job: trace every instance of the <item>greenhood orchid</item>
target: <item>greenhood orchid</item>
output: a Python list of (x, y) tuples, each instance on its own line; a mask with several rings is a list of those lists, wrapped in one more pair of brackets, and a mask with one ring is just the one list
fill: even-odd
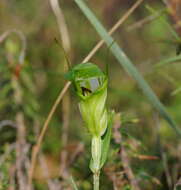
[(79, 109), (86, 126), (92, 137), (91, 150), (91, 155), (92, 155), (90, 164), (90, 168), (94, 175), (94, 190), (99, 190), (99, 178), (100, 170), (104, 164), (106, 160), (110, 142), (111, 134), (111, 115), (113, 114), (108, 114), (106, 107), (107, 92), (108, 78), (106, 74), (99, 69), (99, 67), (94, 64), (90, 63), (85, 63), (83, 64), (79, 64), (72, 68), (65, 76), (69, 80), (73, 83), (76, 93), (79, 98)]
[(76, 92), (80, 100), (79, 103), (79, 108), (84, 121), (90, 133), (94, 136), (102, 136), (104, 133), (106, 129), (108, 120), (106, 107), (105, 106), (107, 95), (107, 76), (94, 64), (90, 63), (86, 63), (84, 64), (80, 64), (76, 66), (70, 71), (66, 74), (66, 78), (72, 81)]

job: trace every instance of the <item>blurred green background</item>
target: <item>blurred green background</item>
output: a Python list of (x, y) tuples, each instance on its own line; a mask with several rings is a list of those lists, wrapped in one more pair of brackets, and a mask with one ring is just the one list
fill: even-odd
[[(36, 136), (40, 130), (56, 98), (66, 82), (64, 78), (66, 59), (61, 47), (61, 39), (56, 18), (48, 1), (38, 0), (0, 0), (0, 127), (0, 145), (1, 158), (6, 153), (9, 146), (17, 141), (17, 128), (10, 125), (16, 123), (18, 113), (22, 113), (26, 132), (26, 142), (30, 147), (27, 155), (30, 156), (30, 151), (36, 140)], [(181, 162), (179, 153), (181, 145), (178, 136), (169, 128), (167, 123), (161, 118), (138, 87), (136, 83), (120, 66), (107, 47), (103, 46), (90, 61), (106, 71), (106, 64), (109, 64), (109, 85), (107, 107), (120, 113), (121, 126), (120, 131), (123, 137), (123, 144), (127, 151), (130, 161), (130, 165), (139, 183), (141, 189), (159, 189), (164, 190), (173, 188), (180, 176)], [(160, 16), (149, 20), (138, 27), (134, 27), (137, 22), (153, 14), (145, 7), (149, 4), (158, 14), (161, 10), (167, 10), (166, 5), (161, 1), (144, 1), (116, 32), (113, 36), (149, 84), (179, 126), (181, 126), (181, 66), (180, 61), (158, 64), (162, 61), (176, 56), (176, 49), (178, 44), (168, 43), (175, 40), (168, 25), (175, 31), (173, 19), (166, 11)], [(59, 181), (66, 190), (71, 186), (59, 172), (61, 165), (61, 152), (66, 149), (67, 155), (67, 169), (74, 178), (80, 189), (91, 190), (91, 175), (89, 168), (90, 137), (84, 126), (78, 110), (78, 101), (71, 86), (70, 91), (70, 112), (68, 132), (68, 139), (65, 145), (62, 139), (63, 114), (62, 105), (59, 106), (52, 119), (42, 145), (42, 153), (49, 169), (49, 179)], [(96, 44), (100, 38), (73, 1), (61, 0), (59, 3), (64, 15), (70, 37), (71, 50), (68, 55), (72, 64), (79, 64)], [(118, 0), (100, 1), (86, 1), (107, 29), (110, 29), (117, 20), (132, 6), (135, 1)], [(124, 173), (117, 176), (119, 172), (123, 172), (122, 161), (118, 154), (120, 146), (112, 140), (112, 144), (108, 160), (101, 177), (101, 189), (115, 189), (111, 176), (115, 175), (118, 182), (117, 189), (131, 189), (129, 181)], [(1, 173), (0, 180), (1, 189), (7, 189), (10, 184), (9, 171), (15, 161), (15, 151), (10, 151), (7, 158), (0, 162)], [(41, 168), (37, 165), (34, 180), (36, 189), (50, 189), (46, 183), (46, 179)], [(26, 45), (24, 63), (18, 73), (19, 57), (22, 47), (22, 35)], [(14, 32), (1, 41), (3, 33), (14, 29), (22, 32), (20, 36)], [(157, 159), (140, 159), (139, 155), (157, 156)], [(20, 91), (21, 99), (18, 103), (15, 90)], [(82, 149), (76, 154), (75, 150), (83, 143)], [(18, 85), (18, 89), (14, 85), (14, 79)], [(3, 125), (4, 121), (13, 122)], [(55, 39), (59, 41), (58, 45)]]

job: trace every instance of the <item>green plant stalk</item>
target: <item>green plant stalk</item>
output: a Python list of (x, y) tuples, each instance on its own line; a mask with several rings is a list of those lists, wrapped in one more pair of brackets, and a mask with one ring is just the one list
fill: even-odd
[(83, 64), (79, 64), (73, 67), (65, 76), (67, 79), (72, 81), (77, 95), (79, 98), (79, 109), (83, 119), (86, 127), (90, 133), (92, 138), (91, 143), (91, 155), (90, 168), (93, 174), (93, 190), (99, 190), (99, 180), (100, 172), (106, 160), (108, 153), (110, 143), (111, 135), (111, 127), (113, 112), (108, 112), (106, 108), (107, 88), (107, 75), (98, 68), (95, 64), (89, 63), (85, 63)]
[(92, 139), (91, 151), (92, 153), (93, 167), (94, 173), (98, 172), (100, 169), (101, 153), (101, 137), (97, 136), (94, 136)]
[(101, 137), (97, 136), (94, 136), (92, 139), (91, 151), (92, 153), (92, 162), (93, 178), (94, 190), (99, 190), (99, 182), (100, 170), (101, 154), (101, 146), (102, 142), (101, 141)]
[(93, 181), (94, 187), (93, 186), (94, 190), (99, 190), (99, 180), (100, 172), (96, 172), (98, 173), (94, 173), (93, 177)]

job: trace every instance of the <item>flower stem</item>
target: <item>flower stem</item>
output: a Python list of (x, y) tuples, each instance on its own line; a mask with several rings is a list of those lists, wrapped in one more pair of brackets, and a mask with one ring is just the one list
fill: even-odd
[(94, 172), (93, 178), (94, 190), (99, 190), (99, 180), (100, 172), (96, 172), (95, 174)]
[(92, 163), (93, 161), (92, 165), (93, 179), (93, 186), (94, 186), (93, 190), (99, 190), (99, 182), (100, 170), (101, 154), (101, 137), (99, 136), (94, 136), (92, 139)]
[(93, 136), (92, 140), (91, 149), (93, 150), (91, 150), (93, 162), (93, 173), (97, 173), (100, 169), (101, 153), (101, 137), (97, 136)]

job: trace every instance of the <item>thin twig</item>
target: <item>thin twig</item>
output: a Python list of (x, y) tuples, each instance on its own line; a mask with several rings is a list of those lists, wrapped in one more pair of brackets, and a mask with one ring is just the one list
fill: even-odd
[[(29, 178), (28, 183), (31, 184), (32, 184), (32, 179), (35, 166), (37, 158), (37, 155), (40, 149), (41, 144), (49, 123), (58, 105), (62, 99), (64, 95), (70, 86), (71, 84), (71, 82), (67, 82), (62, 90), (59, 95), (51, 109), (45, 122), (43, 126), (39, 136), (36, 144), (32, 151), (31, 163), (30, 165)], [(110, 35), (114, 33), (118, 28), (133, 12), (144, 0), (138, 0), (125, 14), (122, 18), (119, 19), (117, 23), (113, 26), (109, 32)], [(84, 63), (90, 60), (92, 57), (97, 51), (104, 43), (105, 42), (101, 40), (92, 50), (86, 57), (82, 62), (83, 63)]]
[(63, 48), (64, 48), (66, 53), (69, 52), (71, 48), (70, 39), (67, 27), (64, 16), (59, 4), (58, 0), (49, 0), (50, 2), (51, 7), (55, 16), (56, 16), (57, 23), (59, 27), (59, 30), (62, 42)]
[(179, 27), (180, 25), (180, 0), (170, 0), (167, 4), (167, 6), (169, 10), (169, 12), (174, 22), (178, 27), (176, 28), (177, 30), (177, 32), (180, 36), (181, 34), (181, 27)]
[(164, 12), (164, 10), (160, 10), (162, 11), (158, 11), (157, 13), (150, 15), (149, 16), (144, 18), (139, 21), (135, 22), (137, 23), (132, 24), (125, 29), (128, 31), (129, 31), (140, 28), (141, 27), (146, 24), (147, 24), (151, 22), (162, 15)]

